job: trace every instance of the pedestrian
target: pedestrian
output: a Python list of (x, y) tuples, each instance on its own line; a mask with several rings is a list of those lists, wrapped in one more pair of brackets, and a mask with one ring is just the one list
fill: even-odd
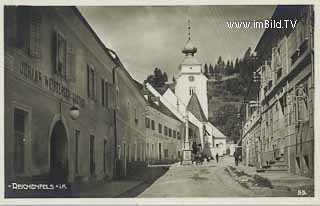
[(237, 152), (234, 152), (235, 164), (235, 166), (238, 166), (239, 156), (235, 153)]
[(220, 154), (216, 153), (216, 158), (217, 164), (219, 161), (219, 155)]

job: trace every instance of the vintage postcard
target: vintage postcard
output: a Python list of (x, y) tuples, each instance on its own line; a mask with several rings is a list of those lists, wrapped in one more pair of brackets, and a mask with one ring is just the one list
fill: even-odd
[(319, 152), (316, 146), (316, 82), (315, 55), (316, 29), (315, 18), (320, 10), (314, 1), (286, 3), (282, 1), (256, 4), (249, 2), (190, 1), (170, 2), (135, 1), (121, 2), (96, 1), (47, 2), (8, 1), (2, 5), (3, 31), (3, 70), (2, 74), (3, 134), (3, 170), (1, 174), (4, 204), (167, 204), (314, 204), (319, 202), (316, 185), (318, 163), (316, 156)]

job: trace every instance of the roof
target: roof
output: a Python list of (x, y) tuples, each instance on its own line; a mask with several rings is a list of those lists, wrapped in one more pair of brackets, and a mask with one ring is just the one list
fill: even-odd
[(141, 88), (141, 92), (145, 91), (148, 96), (149, 97), (147, 101), (149, 105), (150, 106), (155, 109), (164, 114), (172, 118), (181, 122), (182, 122), (167, 106), (160, 101), (159, 100), (159, 104), (156, 104), (152, 99), (152, 97), (157, 97), (149, 90), (144, 90), (144, 86), (138, 82), (136, 81), (135, 81), (138, 86), (139, 87)]
[(191, 112), (196, 118), (203, 122), (208, 121), (204, 113), (198, 98), (196, 94), (197, 93), (193, 93), (191, 97), (187, 106), (187, 110)]
[(174, 83), (165, 83), (167, 84), (162, 85), (164, 86), (158, 87), (153, 86), (154, 89), (162, 95), (170, 88), (173, 92), (174, 91), (175, 85)]
[[(289, 35), (292, 31), (292, 27), (290, 27), (283, 29), (276, 28), (272, 28), (268, 28), (267, 27), (259, 40), (255, 49), (255, 51), (257, 51), (262, 50), (259, 48), (265, 45), (270, 45), (270, 41), (276, 41), (272, 39), (283, 39), (281, 38), (285, 35)], [(306, 5), (280, 5), (278, 6), (277, 6), (271, 18), (271, 20), (287, 19), (297, 19), (301, 16), (298, 15), (302, 8), (308, 6)]]
[(211, 135), (216, 138), (226, 138), (226, 137), (222, 132), (209, 122), (208, 122), (212, 130), (211, 132), (213, 133)]
[(143, 88), (143, 84), (142, 84), (136, 80), (134, 78), (133, 80), (134, 82), (138, 89), (139, 88), (141, 91)]

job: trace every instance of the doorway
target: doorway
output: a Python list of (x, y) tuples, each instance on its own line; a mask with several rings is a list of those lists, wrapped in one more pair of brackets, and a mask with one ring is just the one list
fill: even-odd
[(51, 134), (50, 147), (50, 181), (57, 183), (63, 183), (68, 181), (68, 142), (66, 129), (62, 121), (57, 121), (53, 129)]

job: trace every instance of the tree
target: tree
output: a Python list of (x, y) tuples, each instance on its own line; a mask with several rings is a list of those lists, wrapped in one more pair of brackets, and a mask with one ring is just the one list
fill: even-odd
[(160, 69), (156, 67), (154, 70), (154, 74), (148, 76), (146, 80), (143, 82), (147, 82), (149, 83), (154, 87), (162, 87), (165, 83), (166, 82), (168, 81), (168, 77), (166, 73), (167, 72), (162, 73), (161, 69)]
[(162, 79), (163, 83), (168, 82), (168, 77), (166, 72), (164, 72), (162, 76)]
[(234, 69), (234, 73), (240, 73), (239, 68), (239, 61), (238, 56), (235, 61)]
[(209, 74), (208, 67), (208, 66), (205, 62), (204, 69), (204, 74), (207, 78), (208, 76), (208, 72)]
[(209, 64), (209, 71), (211, 76), (215, 75), (214, 74), (214, 72), (212, 64)]
[(233, 75), (234, 71), (233, 66), (233, 62), (228, 60), (225, 70), (226, 75)]

